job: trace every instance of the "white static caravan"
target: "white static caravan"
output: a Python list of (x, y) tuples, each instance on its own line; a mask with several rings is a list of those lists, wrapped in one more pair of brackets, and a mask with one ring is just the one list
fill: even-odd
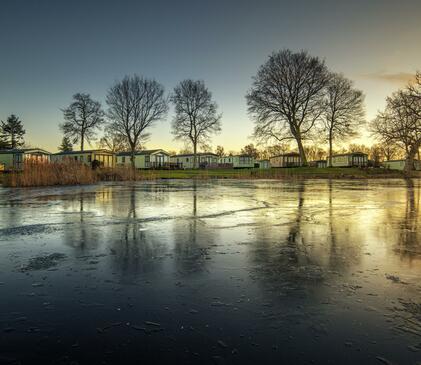
[[(153, 169), (168, 168), (170, 164), (170, 157), (169, 153), (161, 149), (155, 149), (153, 150), (148, 150), (136, 151), (134, 156), (135, 160), (135, 168), (140, 169)], [(131, 152), (121, 152), (116, 154), (116, 166), (131, 166)]]
[(247, 155), (236, 155), (234, 156), (228, 156), (220, 157), (218, 162), (221, 167), (221, 164), (223, 168), (223, 166), (235, 168), (254, 168), (255, 163), (255, 159), (251, 156)]
[(270, 163), (271, 167), (298, 167), (302, 165), (301, 157), (298, 153), (292, 152), (293, 153), (288, 153), (276, 156), (270, 157)]
[(319, 168), (323, 168), (327, 167), (327, 160), (313, 160), (308, 162), (309, 167)]
[(94, 150), (72, 151), (67, 151), (56, 153), (51, 156), (51, 162), (59, 162), (74, 161), (79, 162), (92, 167), (96, 166), (100, 167), (111, 168), (115, 166), (115, 154), (109, 150), (103, 149), (98, 149)]
[[(214, 168), (218, 167), (218, 155), (211, 153), (196, 153), (197, 163), (197, 167), (202, 168)], [(194, 154), (180, 154), (176, 155), (170, 157), (170, 162), (174, 165), (179, 167), (183, 169), (194, 169)]]
[(271, 168), (270, 161), (271, 160), (265, 159), (261, 160), (258, 160), (258, 164), (260, 169), (269, 169)]
[[(385, 161), (384, 160), (383, 165), (386, 169), (395, 170), (404, 170), (406, 164), (406, 160), (402, 159), (400, 160), (393, 160)], [(413, 169), (417, 171), (421, 171), (421, 161), (417, 160), (414, 160), (414, 164)]]
[(29, 162), (38, 163), (48, 163), (50, 160), (51, 153), (42, 149), (36, 148), (24, 148), (22, 149), (12, 149), (0, 150), (0, 165), (2, 166), (2, 170), (21, 170), (24, 166), (25, 163), (31, 163)]
[(366, 167), (368, 163), (368, 155), (364, 153), (358, 152), (353, 152), (355, 153), (350, 153), (333, 155), (332, 158), (332, 167)]

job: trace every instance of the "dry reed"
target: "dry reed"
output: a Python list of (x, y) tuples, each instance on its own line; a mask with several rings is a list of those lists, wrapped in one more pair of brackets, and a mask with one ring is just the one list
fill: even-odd
[(75, 161), (67, 161), (64, 163), (45, 163), (25, 162), (22, 170), (15, 170), (6, 175), (4, 181), (4, 185), (10, 187), (28, 187), (43, 186), (66, 185), (77, 185), (92, 184), (98, 181), (98, 176), (91, 168)]

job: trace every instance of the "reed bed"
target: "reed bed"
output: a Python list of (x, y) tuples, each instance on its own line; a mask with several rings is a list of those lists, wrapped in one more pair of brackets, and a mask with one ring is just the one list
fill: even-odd
[(12, 171), (4, 176), (3, 184), (8, 187), (30, 187), (43, 186), (66, 185), (77, 185), (92, 184), (98, 182), (98, 176), (91, 168), (75, 161), (69, 161), (65, 163), (45, 163), (25, 162), (23, 167), (24, 168), (18, 171)]
[(45, 164), (29, 162), (25, 164), (22, 170), (12, 172), (2, 175), (3, 185), (7, 187), (30, 187), (64, 185), (81, 185), (92, 184), (102, 181), (135, 181), (165, 179), (194, 179), (198, 180), (219, 179), (293, 179), (349, 179), (384, 178), (398, 178), (403, 176), (402, 172), (382, 169), (336, 168), (294, 168), (272, 169), (265, 170), (261, 169), (232, 169), (176, 170), (138, 170), (134, 171), (129, 167), (101, 168), (94, 170), (88, 166), (76, 161), (67, 161), (63, 163), (49, 163)]
[(13, 171), (2, 175), (2, 181), (4, 186), (9, 187), (32, 187), (70, 185), (82, 185), (93, 184), (102, 181), (128, 181), (151, 180), (160, 178), (156, 171), (134, 171), (129, 167), (106, 168), (102, 168), (94, 170), (90, 167), (82, 163), (75, 161), (67, 161), (63, 163), (40, 163), (28, 162), (24, 163), (23, 169)]

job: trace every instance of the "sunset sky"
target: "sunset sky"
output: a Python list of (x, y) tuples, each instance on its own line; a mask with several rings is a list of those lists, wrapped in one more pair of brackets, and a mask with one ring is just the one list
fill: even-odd
[[(251, 142), (253, 123), (247, 113), (245, 95), (258, 68), (272, 51), (287, 48), (297, 51), (304, 49), (324, 59), (331, 70), (344, 73), (366, 94), (367, 120), (373, 119), (377, 110), (383, 108), (385, 97), (406, 83), (416, 70), (421, 68), (421, 0), (346, 0), (257, 1), (211, 0), (145, 1), (67, 0), (2, 0), (0, 10), (0, 119), (4, 120), (12, 113), (17, 114), (24, 122), (27, 131), (26, 141), (33, 145), (55, 152), (62, 138), (58, 125), (63, 121), (60, 109), (68, 105), (74, 92), (85, 92), (105, 104), (106, 92), (113, 82), (133, 73), (156, 79), (163, 84), (168, 92), (183, 78), (203, 79), (211, 91), (223, 114), (222, 133), (213, 139), (213, 146), (222, 145), (228, 150), (237, 150)], [(166, 119), (156, 124), (147, 147), (177, 150), (183, 147), (183, 143), (173, 141), (170, 131), (173, 108)], [(369, 143), (367, 136), (360, 140)]]

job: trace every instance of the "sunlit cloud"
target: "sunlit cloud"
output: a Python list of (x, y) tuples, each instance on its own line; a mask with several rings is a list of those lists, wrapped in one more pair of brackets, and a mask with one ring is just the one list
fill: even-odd
[(394, 73), (388, 73), (383, 71), (379, 71), (377, 72), (366, 74), (362, 76), (367, 79), (386, 82), (400, 85), (404, 85), (411, 81), (415, 80), (415, 72), (413, 73), (402, 72)]

